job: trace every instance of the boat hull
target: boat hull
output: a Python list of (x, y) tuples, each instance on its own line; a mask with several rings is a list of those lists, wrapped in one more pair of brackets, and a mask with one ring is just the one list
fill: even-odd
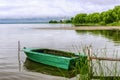
[[(56, 67), (68, 70), (71, 69), (73, 69), (74, 68), (76, 63), (79, 61), (80, 57), (79, 56), (71, 57), (67, 57), (54, 55), (43, 53), (45, 52), (41, 52), (37, 53), (39, 52), (34, 52), (34, 49), (30, 49), (26, 48), (27, 49), (23, 49), (23, 50), (29, 59), (34, 61), (40, 63), (48, 65), (55, 67)], [(81, 56), (84, 58), (86, 58), (86, 56)], [(39, 50), (43, 50), (45, 49), (41, 49)]]

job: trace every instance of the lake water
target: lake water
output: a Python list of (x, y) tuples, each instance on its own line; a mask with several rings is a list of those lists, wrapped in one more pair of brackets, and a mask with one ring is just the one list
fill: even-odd
[[(20, 66), (18, 62), (18, 53), (17, 49), (18, 45), (18, 41), (20, 41), (21, 46), (21, 50), (24, 47), (43, 48), (48, 48), (62, 50), (76, 52), (76, 53), (80, 51), (81, 51), (82, 48), (86, 46), (92, 45), (93, 54), (92, 55), (112, 57), (120, 57), (120, 32), (119, 30), (109, 31), (84, 31), (66, 30), (53, 30), (35, 29), (33, 28), (52, 27), (62, 27), (66, 26), (68, 27), (72, 27), (72, 25), (68, 24), (0, 24), (0, 80), (21, 80), (21, 78), (24, 80), (51, 80), (55, 79), (60, 80), (64, 78), (60, 77), (56, 77), (48, 75), (35, 72), (27, 71), (23, 65), (26, 59), (26, 55), (21, 51), (20, 59), (21, 61), (21, 70), (19, 73), (19, 68)], [(72, 79), (74, 80), (74, 78)]]

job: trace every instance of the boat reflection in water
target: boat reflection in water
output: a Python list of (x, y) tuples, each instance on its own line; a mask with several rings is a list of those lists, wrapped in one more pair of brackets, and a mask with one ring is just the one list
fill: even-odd
[(59, 68), (54, 67), (47, 65), (35, 62), (27, 58), (26, 59), (24, 63), (25, 70), (26, 69), (30, 71), (37, 72), (39, 72), (45, 74), (57, 76), (60, 76), (70, 78), (74, 77), (81, 72), (76, 69), (72, 70), (67, 70)]

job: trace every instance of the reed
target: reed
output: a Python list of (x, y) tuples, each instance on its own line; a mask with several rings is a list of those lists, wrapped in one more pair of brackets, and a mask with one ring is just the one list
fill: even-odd
[[(79, 73), (79, 78), (77, 75), (76, 77), (77, 80), (89, 80), (93, 79), (106, 80), (120, 80), (120, 68), (118, 66), (120, 65), (119, 63), (120, 59), (118, 59), (118, 51), (113, 51), (113, 54), (117, 54), (112, 56), (116, 58), (105, 58), (108, 57), (107, 54), (107, 48), (103, 48), (105, 49), (97, 49), (96, 52), (94, 52), (86, 55), (88, 55), (88, 61), (85, 62), (88, 62), (88, 67), (86, 67), (85, 63), (81, 64), (85, 66), (80, 67), (78, 63), (76, 63), (77, 67), (75, 67), (75, 71), (79, 71), (80, 75)], [(82, 52), (84, 52), (85, 54), (86, 47), (87, 46), (83, 47), (80, 49), (76, 48), (73, 46), (75, 49), (76, 50), (78, 50), (78, 53), (82, 53), (80, 51), (82, 48)], [(104, 54), (101, 56), (105, 56), (103, 57), (96, 57), (99, 56), (99, 53)], [(88, 72), (86, 74), (82, 74), (86, 71)], [(88, 68), (89, 70), (86, 69)], [(77, 72), (75, 73), (77, 74)], [(91, 57), (92, 56), (94, 57)]]

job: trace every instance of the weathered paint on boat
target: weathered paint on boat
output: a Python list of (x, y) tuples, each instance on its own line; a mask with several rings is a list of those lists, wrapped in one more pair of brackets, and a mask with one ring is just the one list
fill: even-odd
[(48, 49), (38, 49), (28, 48), (24, 48), (23, 50), (29, 59), (39, 63), (41, 63), (52, 66), (60, 68), (69, 70), (70, 69), (74, 68), (76, 64), (76, 63), (80, 61), (81, 58), (83, 62), (84, 61), (88, 58), (87, 57), (86, 55), (76, 55), (73, 53), (56, 50)]

